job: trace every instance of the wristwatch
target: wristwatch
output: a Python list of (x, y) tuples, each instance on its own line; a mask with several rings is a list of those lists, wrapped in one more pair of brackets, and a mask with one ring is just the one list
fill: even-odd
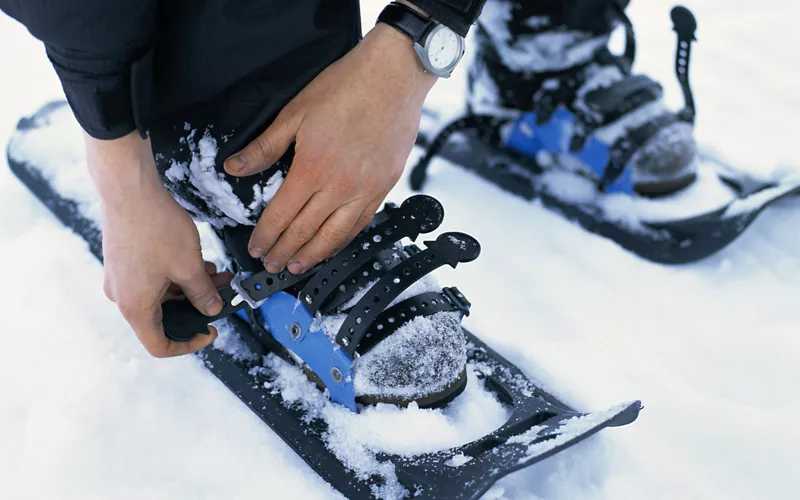
[(449, 28), (423, 15), (410, 7), (393, 1), (381, 13), (378, 18), (378, 22), (382, 22), (391, 26), (408, 36), (414, 43), (414, 49), (423, 67), (424, 71), (442, 78), (448, 78), (463, 56), (465, 48), (465, 39)]

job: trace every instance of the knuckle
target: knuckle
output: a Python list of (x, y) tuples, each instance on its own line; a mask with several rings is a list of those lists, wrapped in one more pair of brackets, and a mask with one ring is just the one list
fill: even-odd
[(204, 271), (204, 266), (195, 262), (185, 262), (176, 266), (172, 273), (175, 281), (179, 282), (183, 282), (191, 280), (200, 273)]
[(332, 225), (325, 226), (320, 232), (320, 239), (327, 245), (333, 247), (337, 246), (347, 238), (351, 230), (340, 225), (330, 224)]
[(272, 210), (266, 209), (262, 215), (261, 221), (265, 224), (266, 227), (270, 229), (278, 229), (282, 231), (288, 226), (291, 221), (289, 217), (280, 212), (276, 210)]
[(365, 211), (359, 218), (357, 222), (357, 227), (360, 229), (365, 227), (371, 223), (374, 217), (374, 211)]
[(317, 230), (309, 225), (302, 223), (295, 222), (290, 229), (290, 236), (294, 239), (298, 240), (302, 242), (306, 242), (312, 238), (316, 234)]
[(272, 140), (269, 136), (263, 135), (258, 136), (254, 143), (258, 153), (263, 160), (267, 161), (273, 158), (276, 149)]
[(350, 193), (355, 190), (358, 184), (358, 180), (348, 175), (344, 175), (342, 176), (338, 176), (331, 185), (330, 192), (336, 195), (342, 195)]
[(193, 290), (183, 291), (186, 298), (193, 302), (198, 301), (202, 301), (202, 299), (209, 298), (210, 300), (212, 291), (209, 289), (191, 289)]
[(168, 357), (168, 353), (165, 347), (161, 344), (152, 344), (154, 343), (143, 342), (142, 344), (148, 354), (153, 357), (160, 359)]
[(110, 287), (107, 283), (104, 283), (103, 288), (103, 290), (104, 294), (109, 301), (114, 302), (115, 302), (115, 300), (114, 295)]
[(126, 320), (130, 321), (138, 317), (139, 309), (138, 305), (136, 301), (126, 298), (122, 298), (117, 301), (117, 306), (120, 312)]

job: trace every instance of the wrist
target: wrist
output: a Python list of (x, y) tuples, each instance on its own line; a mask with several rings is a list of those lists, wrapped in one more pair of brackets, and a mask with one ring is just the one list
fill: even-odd
[(408, 82), (414, 92), (421, 95), (423, 99), (438, 80), (436, 76), (426, 72), (414, 50), (413, 41), (405, 35), (391, 26), (379, 22), (366, 36), (362, 43), (376, 49), (377, 62), (384, 67), (389, 67), (397, 73), (397, 77)]
[(154, 187), (164, 189), (157, 171), (149, 140), (142, 140), (136, 132), (121, 138), (112, 140), (97, 140), (85, 134), (85, 144), (87, 156), (87, 167), (103, 203), (112, 205), (125, 204), (132, 198), (139, 199), (142, 193), (146, 191), (152, 191)]

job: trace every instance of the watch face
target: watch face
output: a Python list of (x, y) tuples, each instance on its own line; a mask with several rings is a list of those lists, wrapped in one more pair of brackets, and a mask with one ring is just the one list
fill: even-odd
[(430, 63), (433, 68), (441, 70), (447, 68), (456, 62), (460, 55), (461, 45), (458, 35), (448, 28), (444, 27), (432, 33), (427, 45), (428, 56)]

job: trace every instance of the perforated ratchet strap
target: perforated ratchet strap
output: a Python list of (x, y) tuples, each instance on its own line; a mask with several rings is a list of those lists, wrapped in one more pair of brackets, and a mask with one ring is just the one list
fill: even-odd
[[(430, 196), (420, 195), (409, 198), (398, 208), (387, 208), (389, 218), (363, 232), (341, 252), (325, 263), (303, 288), (299, 296), (311, 315), (315, 314), (320, 309), (327, 299), (337, 291), (347, 292), (347, 279), (354, 271), (359, 270), (366, 264), (374, 263), (376, 254), (393, 246), (395, 242), (405, 237), (416, 239), (420, 233), (426, 233), (434, 230), (443, 222), (444, 210), (440, 203)], [(369, 272), (366, 268), (360, 272)]]
[(356, 350), (359, 354), (363, 355), (384, 339), (393, 333), (403, 324), (414, 317), (423, 316), (430, 316), (442, 312), (457, 312), (464, 316), (468, 316), (471, 304), (461, 292), (455, 287), (445, 287), (441, 292), (428, 292), (406, 299), (383, 311), (369, 326), (364, 336), (359, 343)]
[(454, 268), (461, 262), (469, 262), (477, 258), (480, 252), (480, 246), (476, 240), (470, 236), (462, 233), (444, 233), (434, 241), (425, 243), (427, 248), (399, 264), (379, 279), (353, 307), (338, 332), (336, 342), (352, 357), (357, 351), (359, 345), (377, 318), (403, 291), (427, 274), (439, 267), (449, 265)]
[(502, 143), (499, 133), (501, 126), (512, 121), (508, 118), (485, 115), (471, 114), (452, 122), (439, 132), (429, 145), (424, 154), (411, 170), (410, 177), (410, 183), (413, 190), (421, 190), (427, 178), (427, 171), (430, 163), (453, 134), (466, 131), (477, 131), (479, 139), (488, 144), (501, 147)]
[(671, 12), (671, 16), (673, 23), (673, 29), (677, 35), (677, 44), (675, 62), (675, 69), (677, 78), (681, 86), (684, 97), (685, 107), (679, 112), (679, 116), (684, 120), (690, 123), (694, 123), (696, 114), (696, 110), (689, 78), (689, 74), (692, 42), (696, 40), (695, 34), (697, 27), (697, 23), (691, 11), (681, 6), (676, 6)]
[(637, 150), (644, 145), (662, 129), (679, 121), (679, 117), (673, 113), (667, 112), (629, 131), (618, 139), (610, 148), (610, 158), (600, 183), (600, 189), (605, 190), (619, 178)]
[(644, 75), (627, 75), (622, 79), (608, 86), (595, 89), (587, 93), (583, 99), (584, 109), (576, 110), (576, 118), (575, 131), (570, 143), (570, 151), (575, 152), (581, 149), (590, 135), (597, 129), (614, 122), (631, 112), (648, 103), (657, 101), (663, 94), (663, 89), (659, 83)]

